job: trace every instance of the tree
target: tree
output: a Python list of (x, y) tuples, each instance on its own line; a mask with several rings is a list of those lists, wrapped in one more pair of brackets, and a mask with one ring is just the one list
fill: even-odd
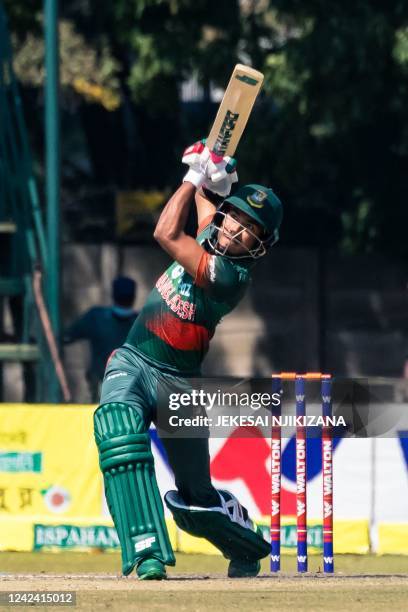
[(319, 219), (325, 219), (326, 237), (335, 240), (339, 230), (342, 245), (349, 251), (366, 251), (374, 248), (404, 254), (408, 249), (404, 234), (407, 220), (404, 187), (407, 159), (407, 136), (405, 103), (407, 87), (407, 29), (408, 7), (403, 1), (384, 5), (375, 1), (361, 0), (350, 5), (339, 2), (313, 2), (278, 0), (272, 3), (280, 22), (287, 25), (295, 35), (289, 37), (266, 58), (266, 90), (278, 106), (270, 124), (271, 130), (258, 149), (259, 153), (252, 163), (268, 174), (269, 158), (274, 160), (274, 175), (296, 215), (303, 220), (314, 219), (313, 223), (297, 224), (313, 234), (313, 227), (320, 227)]
[[(61, 17), (64, 99), (78, 108), (68, 121), (68, 139), (82, 121), (81, 138), (85, 135), (87, 159), (91, 160), (91, 175), (82, 176), (84, 163), (71, 162), (72, 190), (79, 181), (119, 188), (175, 186), (181, 175), (179, 160), (183, 147), (195, 138), (204, 136), (216, 109), (210, 100), (210, 84), (224, 86), (236, 61), (250, 62), (265, 73), (265, 86), (238, 151), (240, 180), (272, 184), (285, 203), (284, 241), (290, 244), (315, 245), (341, 245), (347, 252), (382, 250), (406, 256), (408, 249), (405, 233), (407, 216), (405, 180), (408, 150), (408, 129), (405, 117), (408, 82), (408, 4), (402, 0), (384, 4), (374, 0), (357, 0), (350, 5), (339, 0), (217, 0), (216, 7), (207, 0), (118, 0), (109, 4), (98, 0), (74, 0), (64, 4)], [(36, 1), (6, 0), (22, 79), (27, 78), (38, 87), (41, 55), (33, 41), (40, 41), (42, 25)], [(180, 97), (181, 84), (194, 75), (205, 92), (202, 102), (186, 105)], [(115, 109), (108, 104), (112, 99), (121, 102)]]

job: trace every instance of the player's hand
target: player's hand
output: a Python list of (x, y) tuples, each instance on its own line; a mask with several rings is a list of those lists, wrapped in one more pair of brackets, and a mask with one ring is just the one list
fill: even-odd
[(184, 151), (182, 162), (190, 166), (188, 173), (184, 177), (183, 182), (188, 181), (192, 183), (197, 187), (204, 186), (213, 193), (225, 197), (229, 194), (233, 183), (238, 181), (238, 177), (236, 171), (236, 160), (228, 156), (223, 158), (213, 154), (205, 145), (204, 139), (193, 144)]
[(197, 188), (201, 187), (204, 183), (206, 179), (206, 172), (209, 159), (209, 152), (205, 145), (205, 140), (201, 140), (193, 144), (184, 151), (182, 159), (182, 163), (186, 164), (190, 167), (187, 173), (183, 178), (183, 182), (191, 182)]
[(230, 193), (232, 184), (238, 181), (238, 176), (236, 170), (236, 160), (228, 156), (221, 159), (221, 161), (214, 162), (210, 155), (210, 160), (207, 169), (207, 179), (205, 180), (204, 187), (210, 191), (222, 197), (227, 197)]

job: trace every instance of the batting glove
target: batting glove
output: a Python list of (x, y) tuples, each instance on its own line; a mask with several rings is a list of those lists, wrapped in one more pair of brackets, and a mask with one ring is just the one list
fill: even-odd
[(212, 153), (205, 145), (205, 139), (195, 143), (184, 151), (182, 162), (190, 166), (189, 170), (185, 176), (183, 182), (187, 181), (192, 183), (198, 188), (203, 186), (215, 194), (225, 197), (230, 193), (232, 184), (238, 181), (238, 177), (236, 171), (236, 160), (228, 156), (222, 158)]
[(183, 178), (183, 182), (190, 182), (197, 188), (201, 187), (204, 183), (206, 179), (206, 171), (209, 159), (209, 152), (205, 145), (205, 141), (201, 140), (193, 144), (184, 151), (182, 159), (182, 163), (186, 164), (190, 167), (187, 173)]
[(221, 161), (214, 162), (212, 157), (210, 155), (210, 160), (208, 164), (207, 173), (207, 178), (204, 184), (205, 188), (214, 193), (220, 196), (225, 197), (229, 195), (233, 184), (238, 181), (238, 176), (236, 170), (237, 161), (229, 156), (227, 156), (221, 159)]

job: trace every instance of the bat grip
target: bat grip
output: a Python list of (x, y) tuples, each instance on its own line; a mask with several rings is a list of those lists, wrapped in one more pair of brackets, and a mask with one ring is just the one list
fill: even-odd
[(211, 160), (216, 164), (221, 162), (223, 160), (223, 156), (221, 156), (217, 154), (213, 151), (210, 151)]

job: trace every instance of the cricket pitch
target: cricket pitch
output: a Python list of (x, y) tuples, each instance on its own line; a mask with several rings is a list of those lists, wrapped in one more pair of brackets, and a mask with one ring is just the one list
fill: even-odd
[(125, 612), (129, 610), (209, 610), (213, 612), (233, 610), (358, 610), (403, 610), (408, 599), (408, 557), (387, 556), (381, 557), (366, 555), (359, 556), (345, 555), (336, 557), (336, 575), (328, 577), (318, 572), (320, 557), (311, 557), (311, 573), (304, 575), (293, 574), (295, 561), (293, 557), (283, 558), (283, 566), (289, 570), (273, 576), (268, 572), (268, 560), (263, 561), (262, 574), (256, 579), (226, 580), (226, 561), (219, 557), (200, 555), (177, 555), (177, 567), (169, 569), (169, 580), (160, 582), (139, 582), (132, 576), (123, 578), (120, 574), (118, 554), (46, 553), (2, 553), (0, 591), (36, 590), (61, 591), (75, 591), (77, 599), (76, 610), (108, 610)]

